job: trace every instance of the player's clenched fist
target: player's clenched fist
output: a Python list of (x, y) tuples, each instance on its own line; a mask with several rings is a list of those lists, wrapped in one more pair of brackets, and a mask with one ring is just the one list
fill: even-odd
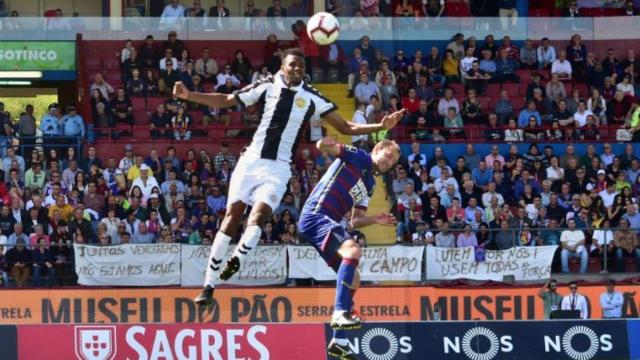
[(189, 91), (186, 87), (182, 82), (176, 82), (173, 88), (173, 95), (181, 99), (187, 100), (188, 95)]

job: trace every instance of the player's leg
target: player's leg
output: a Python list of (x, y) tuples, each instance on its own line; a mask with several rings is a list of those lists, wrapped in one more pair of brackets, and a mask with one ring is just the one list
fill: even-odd
[(204, 287), (201, 292), (194, 301), (197, 305), (208, 306), (212, 304), (213, 297), (213, 293), (220, 270), (230, 242), (233, 234), (235, 234), (241, 222), (246, 206), (241, 200), (228, 204), (225, 216), (212, 244), (206, 271)]
[(255, 248), (260, 238), (262, 231), (262, 227), (271, 216), (272, 212), (272, 208), (269, 204), (262, 202), (258, 202), (252, 208), (247, 221), (247, 225), (243, 234), (230, 259), (228, 260), (220, 274), (220, 279), (225, 281), (231, 278), (239, 269), (246, 256)]

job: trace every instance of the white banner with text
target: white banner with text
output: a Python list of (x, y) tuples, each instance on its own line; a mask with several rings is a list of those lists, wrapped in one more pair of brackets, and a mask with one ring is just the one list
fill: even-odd
[(74, 244), (75, 260), (75, 266), (79, 284), (93, 286), (151, 286), (180, 285), (181, 262), (181, 244), (162, 244), (128, 244), (113, 246), (98, 246), (79, 244)]
[(448, 280), (459, 279), (482, 280), (503, 281), (505, 276), (513, 276), (515, 281), (549, 279), (551, 274), (551, 265), (557, 246), (516, 247), (506, 250), (494, 251), (471, 247), (455, 248), (446, 248), (427, 246), (425, 262), (426, 266), (426, 280)]
[[(362, 281), (421, 281), (421, 265), (424, 254), (424, 247), (412, 247), (396, 245), (383, 247), (368, 247), (362, 249), (363, 255), (359, 265), (360, 276)], [(289, 278), (312, 278), (319, 281), (336, 280), (336, 273), (326, 263), (315, 248), (311, 246), (288, 246), (289, 260)]]
[[(286, 246), (280, 245), (278, 246), (258, 246), (242, 262), (239, 272), (226, 282), (223, 283), (227, 284), (249, 286), (268, 285), (277, 285), (285, 283), (287, 277)], [(182, 245), (182, 265), (181, 286), (203, 286), (211, 246), (190, 245)], [(230, 258), (235, 247), (229, 246), (225, 260)], [(225, 266), (223, 262), (220, 266)]]

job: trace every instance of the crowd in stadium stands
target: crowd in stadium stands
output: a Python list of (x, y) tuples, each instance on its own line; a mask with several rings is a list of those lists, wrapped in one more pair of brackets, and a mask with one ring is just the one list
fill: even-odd
[[(617, 126), (617, 141), (639, 141), (640, 111), (635, 97), (640, 83), (635, 54), (630, 48), (623, 59), (617, 59), (613, 48), (605, 54), (590, 54), (578, 35), (573, 36), (565, 49), (554, 49), (547, 39), (528, 41), (519, 49), (507, 36), (500, 42), (488, 34), (482, 42), (456, 34), (443, 52), (435, 47), (409, 55), (399, 48), (393, 55), (377, 50), (366, 35), (348, 59), (339, 45), (316, 48), (309, 62), (346, 84), (357, 106), (352, 121), (374, 122), (392, 110), (408, 109), (400, 129), (367, 137), (353, 137), (353, 144), (368, 150), (374, 141), (387, 135), (411, 144), (411, 151), (386, 178), (388, 194), (398, 221), (396, 236), (397, 243), (446, 247), (477, 246), (487, 249), (505, 249), (515, 246), (560, 245), (553, 269), (568, 272), (570, 258), (579, 258), (581, 272), (586, 272), (589, 259), (607, 254), (612, 263), (609, 268), (624, 272), (627, 259), (634, 259), (640, 272), (639, 230), (640, 164), (634, 144), (627, 144), (623, 153), (615, 154), (607, 142), (599, 155), (591, 144), (585, 153), (577, 153), (572, 141), (603, 141), (599, 131), (602, 125)], [(191, 148), (182, 159), (171, 145), (141, 153), (131, 144), (124, 146), (125, 157), (102, 159), (93, 144), (78, 153), (75, 144), (61, 150), (35, 142), (32, 136), (41, 134), (47, 144), (86, 138), (85, 121), (72, 106), (51, 105), (38, 126), (30, 106), (15, 120), (0, 103), (1, 200), (0, 215), (0, 274), (6, 287), (9, 274), (18, 286), (73, 283), (73, 243), (113, 244), (173, 242), (210, 245), (225, 209), (228, 184), (239, 155), (232, 153), (224, 140), (216, 154)], [(122, 88), (114, 88), (99, 74), (94, 75), (90, 87), (91, 117), (97, 136), (127, 137), (110, 128), (119, 123), (130, 125), (135, 122), (132, 97), (163, 98), (148, 121), (150, 138), (181, 142), (197, 135), (193, 118), (201, 118), (204, 124), (229, 124), (228, 116), (241, 110), (208, 108), (171, 97), (172, 84), (181, 80), (192, 90), (230, 93), (279, 70), (281, 50), (288, 45), (272, 35), (266, 40), (264, 59), (258, 68), (239, 49), (226, 64), (217, 64), (210, 47), (193, 56), (174, 30), (162, 45), (149, 35), (138, 48), (128, 40), (120, 53)], [(333, 159), (303, 148), (297, 156), (287, 194), (262, 231), (262, 244), (299, 244), (296, 222), (305, 199)], [(489, 154), (477, 154), (472, 144), (466, 144), (466, 153), (451, 163), (440, 146), (431, 154), (422, 153), (420, 144), (465, 137), (469, 124), (482, 125), (486, 141), (514, 143), (506, 154), (493, 145)], [(319, 119), (313, 119), (305, 137), (315, 141), (324, 135)], [(252, 128), (259, 119), (259, 109), (242, 110), (244, 124)], [(534, 143), (553, 140), (567, 143), (565, 153), (555, 153), (551, 146), (540, 148)], [(310, 49), (303, 28), (295, 28), (299, 47)], [(494, 105), (488, 108), (480, 97), (497, 88)], [(331, 1), (330, 11), (346, 11), (343, 2)], [(515, 143), (530, 141), (529, 151), (521, 153)], [(276, 0), (268, 13), (283, 13)], [(445, 2), (427, 1), (434, 10)], [(522, 94), (509, 93), (528, 83)], [(223, 7), (210, 10), (222, 17)], [(512, 17), (507, 6), (499, 11)], [(521, 78), (523, 68), (532, 79)], [(364, 235), (354, 232), (363, 244)], [(514, 2), (500, 1), (505, 7)]]

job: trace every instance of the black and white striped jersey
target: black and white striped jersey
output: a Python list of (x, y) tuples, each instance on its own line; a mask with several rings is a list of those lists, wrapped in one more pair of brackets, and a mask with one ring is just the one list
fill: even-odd
[(314, 115), (322, 116), (337, 109), (337, 106), (310, 85), (304, 82), (296, 87), (287, 87), (282, 74), (278, 72), (277, 74), (247, 86), (234, 94), (237, 101), (244, 107), (258, 104), (261, 108), (261, 118), (260, 123), (249, 147), (246, 153), (265, 159), (284, 161), (290, 163), (292, 159), (295, 146), (304, 126)]

